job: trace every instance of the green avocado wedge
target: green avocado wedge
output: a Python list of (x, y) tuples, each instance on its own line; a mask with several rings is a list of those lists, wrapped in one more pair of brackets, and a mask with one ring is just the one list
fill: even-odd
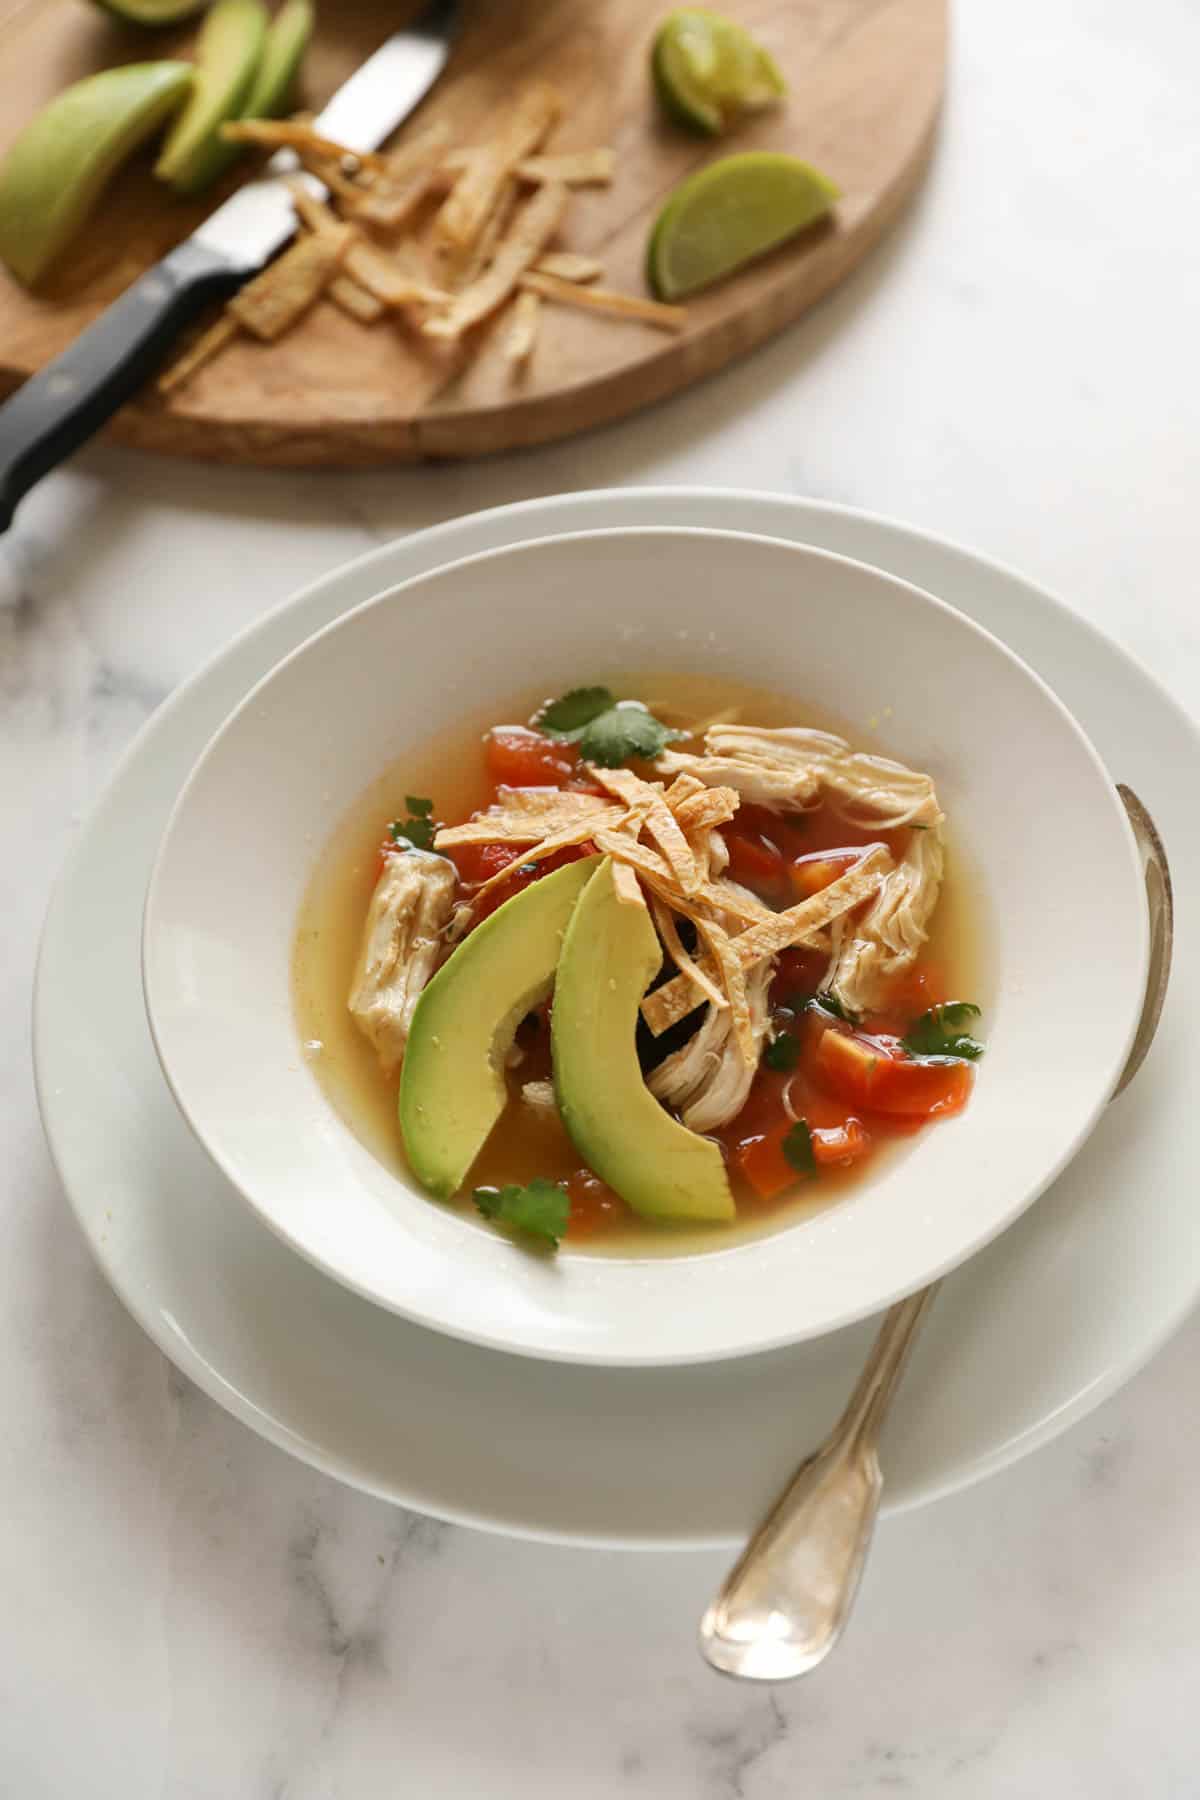
[(182, 196), (197, 194), (230, 164), (230, 147), (220, 139), (220, 128), (227, 120), (239, 117), (255, 83), (267, 38), (268, 16), (260, 0), (218, 0), (203, 22), (197, 43), (194, 86), (186, 107), (176, 120), (153, 171)]
[(93, 0), (100, 9), (126, 22), (156, 28), (179, 23), (199, 12), (208, 0)]
[(286, 109), (291, 91), (313, 31), (315, 16), (311, 0), (287, 0), (271, 21), (261, 59), (242, 116), (246, 118), (271, 118), (281, 115)]
[(719, 1146), (678, 1123), (649, 1092), (637, 1059), (636, 1030), (639, 1004), (662, 963), (662, 950), (646, 907), (622, 901), (614, 884), (611, 861), (606, 858), (582, 894), (567, 927), (556, 979), (552, 1026), (554, 1080), (560, 1115), (584, 1162), (637, 1213), (658, 1220), (728, 1222), (737, 1215)]
[(0, 258), (26, 286), (36, 283), (74, 236), (120, 164), (179, 108), (192, 86), (192, 66), (175, 60), (125, 65), (89, 77), (62, 91), (28, 124), (10, 148), (0, 169)]
[(598, 857), (583, 858), (537, 880), (502, 905), (467, 936), (423, 990), (414, 1012), (403, 1063), (399, 1100), (401, 1130), (410, 1167), (423, 1186), (441, 1198), (450, 1198), (460, 1187), (507, 1103), (506, 1060), (519, 1021), (550, 994), (569, 919), (598, 866)]

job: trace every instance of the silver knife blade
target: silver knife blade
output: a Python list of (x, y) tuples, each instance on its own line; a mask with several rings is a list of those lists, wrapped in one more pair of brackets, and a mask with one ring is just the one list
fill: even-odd
[[(375, 148), (411, 113), (438, 77), (448, 57), (457, 23), (458, 0), (437, 0), (409, 26), (395, 33), (344, 82), (314, 122), (315, 130), (357, 151)], [(264, 176), (243, 185), (199, 226), (189, 240), (225, 258), (234, 269), (249, 271), (259, 267), (295, 232), (296, 218), (291, 196), (282, 178), (298, 167), (295, 156), (285, 150), (272, 159)], [(326, 190), (309, 177), (313, 190), (323, 195)]]

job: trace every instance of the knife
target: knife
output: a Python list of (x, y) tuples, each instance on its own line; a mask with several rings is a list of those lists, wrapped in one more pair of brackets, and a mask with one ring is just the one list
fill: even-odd
[[(17, 502), (36, 482), (94, 434), (162, 360), (180, 329), (209, 303), (229, 297), (294, 234), (297, 218), (283, 177), (298, 165), (290, 151), (273, 157), (264, 176), (243, 185), (178, 246), (134, 282), (66, 351), (29, 379), (0, 409), (0, 533), (10, 526)], [(315, 121), (316, 130), (358, 152), (376, 147), (411, 113), (444, 68), (457, 22), (458, 0), (435, 0), (413, 24), (392, 35), (341, 87)]]

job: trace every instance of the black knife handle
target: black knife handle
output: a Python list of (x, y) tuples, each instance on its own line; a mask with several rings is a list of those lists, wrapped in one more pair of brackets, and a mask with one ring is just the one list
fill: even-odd
[(140, 386), (161, 359), (180, 328), (210, 301), (230, 295), (246, 277), (223, 257), (188, 240), (144, 274), (55, 360), (29, 379), (0, 409), (0, 533), (9, 527), (17, 502), (44, 475), (90, 438)]

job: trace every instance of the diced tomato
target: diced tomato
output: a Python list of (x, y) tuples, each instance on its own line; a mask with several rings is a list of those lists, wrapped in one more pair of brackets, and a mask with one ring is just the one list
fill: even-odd
[(937, 968), (922, 964), (917, 964), (892, 981), (887, 994), (885, 1010), (887, 1016), (894, 1019), (906, 1030), (911, 1022), (933, 1007), (945, 1003), (950, 995), (943, 972)]
[[(761, 1198), (771, 1199), (797, 1184), (804, 1177), (784, 1153), (784, 1142), (793, 1128), (793, 1121), (785, 1115), (785, 1119), (765, 1135), (744, 1141), (737, 1152), (737, 1163), (743, 1175)], [(818, 1167), (848, 1166), (869, 1156), (872, 1146), (870, 1133), (858, 1118), (850, 1116), (840, 1126), (809, 1126), (813, 1156)]]
[(518, 847), (495, 843), (491, 844), (466, 844), (455, 847), (450, 853), (462, 881), (469, 885), (478, 885), (488, 880), (515, 861), (519, 861), (523, 850)]
[(846, 873), (862, 857), (860, 848), (809, 853), (795, 858), (788, 869), (789, 880), (797, 900), (809, 899)]
[(906, 1056), (897, 1039), (881, 1035), (869, 1037), (830, 1026), (820, 1033), (813, 1055), (813, 1071), (826, 1090), (847, 1104), (891, 1117), (925, 1118), (956, 1113), (964, 1108), (972, 1087), (973, 1073), (969, 1064), (956, 1061), (924, 1061)]
[(728, 874), (731, 879), (765, 897), (777, 897), (782, 891), (786, 876), (786, 862), (779, 848), (765, 835), (750, 830), (726, 828), (724, 834), (729, 856)]
[(506, 901), (533, 882), (593, 852), (593, 846), (586, 844), (565, 848), (535, 863), (521, 863), (521, 850), (512, 851), (508, 846), (486, 846), (487, 850), (499, 853), (500, 861), (492, 873), (499, 873), (506, 868), (511, 868), (511, 875), (491, 889), (473, 904), (473, 927), (481, 922)]
[(575, 746), (558, 742), (533, 729), (519, 726), (499, 726), (489, 732), (485, 741), (485, 754), (488, 776), (494, 786), (526, 787), (564, 787), (578, 772), (579, 755)]
[(566, 1236), (573, 1241), (594, 1236), (628, 1221), (629, 1211), (624, 1202), (603, 1182), (588, 1169), (582, 1168), (573, 1172), (566, 1183), (570, 1206)]

